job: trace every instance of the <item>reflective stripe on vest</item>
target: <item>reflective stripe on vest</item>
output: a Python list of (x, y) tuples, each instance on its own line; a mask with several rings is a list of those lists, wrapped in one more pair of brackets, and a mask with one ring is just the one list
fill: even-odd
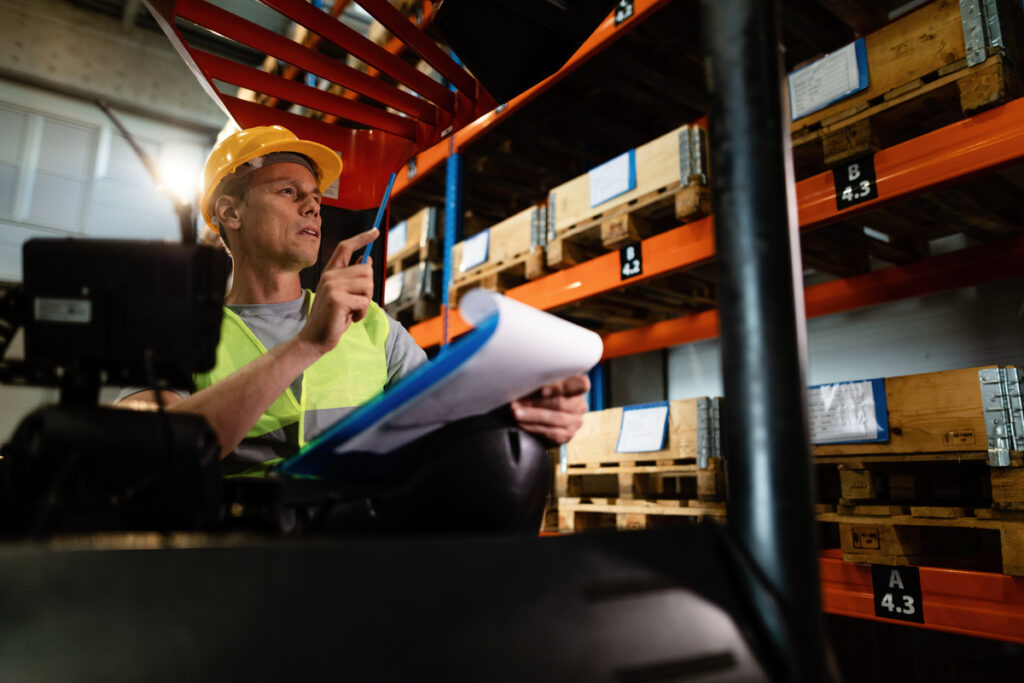
[[(386, 346), (390, 325), (387, 316), (380, 307), (371, 302), (366, 317), (358, 323), (351, 324), (333, 350), (324, 355), (303, 372), (300, 399), (296, 399), (290, 387), (278, 397), (247, 434), (245, 438), (253, 438), (298, 423), (298, 446), (305, 445), (305, 414), (307, 410), (353, 407), (364, 403), (382, 391), (387, 381)], [(215, 366), (210, 372), (195, 374), (194, 381), (197, 392), (225, 378), (267, 352), (266, 348), (237, 315), (225, 306)], [(307, 316), (313, 300), (313, 292), (308, 292)]]

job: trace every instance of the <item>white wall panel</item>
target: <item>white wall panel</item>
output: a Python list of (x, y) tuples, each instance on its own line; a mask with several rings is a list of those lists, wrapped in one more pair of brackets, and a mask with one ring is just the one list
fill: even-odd
[[(902, 375), (992, 364), (1024, 364), (1024, 278), (1002, 281), (808, 320), (809, 359), (808, 384)], [(670, 350), (668, 364), (668, 390), (670, 399), (722, 394), (720, 347), (716, 339), (676, 347)]]

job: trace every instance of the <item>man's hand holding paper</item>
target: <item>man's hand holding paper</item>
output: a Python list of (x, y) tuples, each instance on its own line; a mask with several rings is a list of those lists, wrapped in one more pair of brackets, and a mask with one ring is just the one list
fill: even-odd
[(570, 440), (582, 424), (582, 417), (588, 407), (585, 396), (591, 387), (587, 375), (580, 374), (547, 385), (536, 392), (518, 400), (511, 402), (511, 407), (519, 425), (525, 431), (541, 436), (558, 445), (566, 443)]

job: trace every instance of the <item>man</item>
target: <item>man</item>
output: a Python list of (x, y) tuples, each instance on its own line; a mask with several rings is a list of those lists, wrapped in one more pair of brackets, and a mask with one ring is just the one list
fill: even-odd
[[(216, 368), (195, 378), (198, 391), (185, 397), (165, 390), (161, 395), (168, 410), (204, 415), (218, 437), (227, 472), (235, 472), (288, 455), (347, 412), (403, 377), (427, 359), (405, 330), (373, 303), (372, 263), (349, 265), (352, 255), (375, 239), (379, 231), (370, 230), (340, 243), (322, 273), (315, 295), (301, 288), (299, 272), (317, 262), (321, 237), (321, 193), (339, 177), (343, 165), (334, 151), (316, 143), (300, 140), (284, 127), (272, 126), (243, 130), (227, 138), (212, 151), (205, 168), (202, 213), (208, 225), (220, 234), (233, 258), (233, 278), (228, 292)], [(467, 431), (456, 424), (448, 439), (433, 437), (418, 445), (421, 450), (458, 442), (472, 450), (472, 433), (485, 453), (495, 436), (518, 457), (524, 446), (543, 453), (543, 445), (521, 433), (510, 447), (508, 428), (514, 426), (551, 444), (565, 444), (581, 425), (589, 383), (583, 375), (552, 384), (510, 406), (516, 424), (503, 424), (500, 415), (492, 425), (475, 421)], [(154, 390), (128, 391), (120, 397), (122, 403), (155, 401)]]

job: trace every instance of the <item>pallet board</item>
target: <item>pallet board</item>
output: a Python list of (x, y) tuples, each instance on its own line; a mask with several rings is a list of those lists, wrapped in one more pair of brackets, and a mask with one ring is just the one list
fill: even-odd
[[(681, 222), (704, 216), (711, 212), (702, 129), (696, 126), (682, 126), (635, 149), (636, 182), (634, 188), (595, 206), (591, 206), (590, 174), (584, 174), (551, 190), (548, 197), (547, 246), (549, 268), (565, 267), (620, 246), (626, 242), (643, 238), (677, 225)], [(687, 154), (691, 147), (700, 151), (692, 158)], [(688, 168), (693, 172), (684, 178)]]
[[(420, 262), (415, 265), (390, 276), (385, 286), (385, 311), (405, 326), (434, 317), (440, 312), (441, 268), (430, 262)], [(401, 288), (396, 294), (394, 287)]]
[(624, 464), (578, 465), (567, 466), (565, 470), (555, 469), (555, 491), (559, 497), (616, 497), (620, 499), (696, 499), (704, 501), (724, 501), (726, 497), (725, 475), (724, 468), (718, 458), (711, 458), (707, 467), (699, 467), (695, 460), (687, 459), (657, 464), (628, 463)]
[[(426, 207), (404, 221), (406, 239), (402, 245), (387, 244), (390, 254), (387, 259), (387, 271), (388, 275), (414, 268), (420, 263), (425, 262), (437, 263), (441, 257), (441, 246), (439, 242), (439, 212), (437, 207)], [(397, 224), (389, 229), (389, 238), (395, 235)]]
[(526, 209), (487, 229), (489, 234), (486, 260), (465, 270), (462, 266), (466, 240), (455, 244), (452, 250), (452, 282), (449, 299), (455, 305), (464, 293), (478, 286), (500, 292), (529, 281), (544, 275), (543, 228), (547, 208), (539, 205)]
[(885, 454), (988, 452), (988, 446), (978, 373), (981, 368), (967, 368), (897, 377), (884, 378), (889, 425), (889, 438), (886, 442), (815, 445), (813, 451), (815, 456)]
[(1024, 510), (1024, 470), (1018, 457), (1010, 467), (991, 467), (983, 453), (956, 453), (924, 454), (914, 456), (879, 456), (871, 460), (851, 458), (839, 463), (816, 457), (815, 462), (819, 468), (835, 468), (838, 481), (838, 492), (832, 491), (833, 501), (840, 506), (884, 505), (901, 506), (954, 506), (983, 507), (1004, 510)]
[(838, 524), (840, 543), (845, 561), (892, 565), (913, 564), (998, 572), (1016, 576), (1024, 576), (1024, 514), (962, 509), (938, 516), (927, 508), (889, 514), (871, 508), (859, 511), (863, 514), (851, 514), (840, 511), (819, 513), (818, 521)]
[(816, 154), (825, 167), (869, 153), (989, 107), (1006, 102), (1024, 92), (1019, 74), (1020, 42), (1024, 20), (1019, 3), (1003, 0), (995, 3), (1005, 47), (989, 47), (985, 62), (969, 67), (959, 2), (955, 0), (939, 0), (917, 9), (865, 36), (868, 73), (868, 88), (792, 122), (794, 156), (801, 176), (822, 170), (808, 167), (808, 163)]
[(685, 500), (622, 500), (611, 498), (583, 498), (564, 497), (558, 499), (559, 532), (567, 533), (606, 528), (624, 530), (644, 529), (671, 524), (691, 523), (709, 519), (722, 520), (725, 515), (725, 503)]
[(616, 453), (623, 412), (621, 407), (589, 412), (584, 415), (582, 426), (567, 446), (566, 465), (570, 467), (581, 465), (593, 466), (605, 463), (620, 466), (628, 463), (673, 464), (681, 460), (695, 461), (698, 457), (700, 446), (700, 398), (669, 401), (668, 429), (664, 448), (658, 451), (638, 453)]

